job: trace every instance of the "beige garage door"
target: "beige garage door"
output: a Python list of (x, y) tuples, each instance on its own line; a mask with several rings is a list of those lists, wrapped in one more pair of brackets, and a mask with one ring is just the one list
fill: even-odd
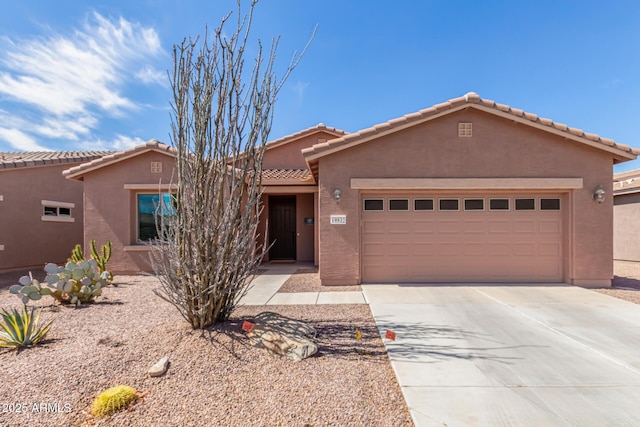
[(362, 196), (362, 273), (364, 283), (405, 282), (561, 282), (563, 277), (562, 222), (562, 195), (456, 195), (448, 196)]

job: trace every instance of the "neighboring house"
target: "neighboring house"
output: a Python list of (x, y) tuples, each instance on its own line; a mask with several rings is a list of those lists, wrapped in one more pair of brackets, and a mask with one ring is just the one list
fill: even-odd
[(95, 239), (98, 244), (102, 244), (108, 240), (112, 241), (112, 255), (109, 265), (110, 271), (120, 274), (152, 270), (149, 260), (150, 249), (148, 241), (156, 236), (154, 213), (160, 202), (160, 194), (168, 194), (174, 173), (175, 161), (175, 150), (157, 141), (153, 140), (145, 144), (109, 155), (64, 171), (65, 178), (81, 181), (84, 188), (84, 244), (86, 248), (91, 239)]
[(62, 171), (74, 165), (86, 162), (110, 153), (103, 151), (83, 152), (0, 152), (0, 271), (8, 271), (43, 267), (46, 262), (62, 263), (69, 257), (74, 246), (82, 242), (83, 230), (83, 188), (81, 184), (64, 179)]
[(614, 175), (613, 191), (614, 199), (614, 261), (628, 261), (640, 263), (640, 169)]
[[(583, 286), (609, 286), (613, 273), (613, 198), (611, 192), (612, 164), (635, 159), (639, 151), (610, 140), (470, 94), (437, 105), (352, 134), (320, 125), (268, 143), (263, 162), (264, 209), (260, 233), (273, 243), (267, 258), (271, 261), (315, 261), (323, 286), (386, 282), (563, 282)], [(156, 141), (67, 170), (66, 177), (85, 181), (85, 238), (110, 239), (115, 243), (111, 268), (116, 272), (149, 271), (144, 232), (150, 222), (148, 205), (158, 204), (158, 183), (162, 181), (162, 191), (169, 191), (174, 152)], [(160, 171), (153, 172), (156, 163), (164, 163)]]

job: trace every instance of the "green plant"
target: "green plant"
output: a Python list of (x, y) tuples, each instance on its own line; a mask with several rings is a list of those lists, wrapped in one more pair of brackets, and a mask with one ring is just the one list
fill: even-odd
[[(112, 249), (112, 244), (110, 240), (107, 240), (106, 244), (102, 245), (100, 249), (100, 255), (96, 248), (95, 240), (92, 239), (90, 242), (91, 246), (91, 255), (92, 259), (96, 260), (97, 262), (100, 273), (107, 272), (106, 265), (109, 261), (111, 257)], [(109, 280), (113, 279), (112, 273), (109, 273)]]
[(108, 415), (125, 408), (128, 406), (138, 398), (136, 391), (132, 387), (120, 385), (108, 389), (101, 393), (93, 402), (91, 411), (93, 415), (100, 417)]
[(80, 244), (76, 244), (76, 245), (72, 251), (71, 257), (68, 260), (68, 262), (74, 262), (76, 263), (84, 260), (84, 256), (82, 247)]
[(0, 348), (16, 349), (37, 344), (45, 338), (53, 321), (48, 322), (47, 325), (39, 326), (39, 322), (41, 310), (34, 316), (35, 308), (32, 308), (30, 313), (25, 305), (21, 312), (14, 308), (10, 312), (3, 308), (2, 315), (4, 322), (0, 324), (4, 331), (0, 331)]
[(96, 297), (101, 295), (103, 288), (107, 286), (111, 274), (107, 271), (100, 273), (98, 267), (98, 262), (93, 259), (81, 261), (77, 263), (69, 262), (64, 266), (59, 266), (53, 263), (47, 264), (44, 269), (47, 274), (45, 281), (48, 287), (42, 287), (39, 281), (35, 280), (31, 275), (21, 277), (18, 284), (9, 288), (10, 292), (21, 298), (25, 305), (31, 300), (38, 300), (44, 295), (50, 295), (55, 299), (63, 303), (70, 303), (76, 305), (83, 303), (92, 303)]

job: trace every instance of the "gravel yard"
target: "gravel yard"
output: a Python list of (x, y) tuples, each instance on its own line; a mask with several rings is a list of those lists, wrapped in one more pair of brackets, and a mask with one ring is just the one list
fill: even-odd
[[(264, 311), (266, 307), (240, 307), (230, 322), (206, 331), (193, 331), (173, 307), (151, 292), (158, 284), (155, 278), (148, 276), (120, 276), (115, 278), (119, 286), (107, 288), (96, 304), (75, 309), (56, 305), (47, 297), (33, 305), (43, 307), (42, 321), (55, 320), (47, 341), (43, 344), (23, 351), (0, 354), (0, 363), (3, 367), (0, 376), (0, 426), (194, 426), (213, 425), (236, 426), (372, 426), (411, 426), (412, 422), (368, 306), (364, 305), (298, 306), (271, 306), (267, 309), (309, 323), (318, 329), (319, 354), (299, 363), (250, 347), (241, 330), (241, 321)], [(89, 413), (91, 402), (99, 392), (119, 384), (130, 385), (145, 395), (129, 409), (102, 419), (93, 418)], [(163, 377), (149, 378), (146, 370), (165, 354), (170, 355), (170, 368)], [(4, 288), (0, 293), (0, 307), (21, 307), (21, 302)], [(355, 326), (362, 332), (362, 341), (355, 340)]]
[(308, 292), (343, 292), (362, 291), (361, 285), (349, 286), (322, 286), (320, 280), (317, 267), (313, 269), (298, 269), (283, 285), (278, 292), (281, 293)]

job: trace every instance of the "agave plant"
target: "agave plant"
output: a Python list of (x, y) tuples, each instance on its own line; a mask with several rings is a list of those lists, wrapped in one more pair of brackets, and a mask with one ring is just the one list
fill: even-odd
[(15, 308), (8, 312), (5, 308), (1, 311), (4, 322), (0, 324), (4, 331), (0, 331), (0, 348), (16, 349), (37, 344), (45, 338), (53, 321), (49, 322), (45, 325), (39, 327), (39, 323), (41, 310), (34, 316), (35, 308), (32, 308), (30, 313), (25, 305), (21, 312)]

